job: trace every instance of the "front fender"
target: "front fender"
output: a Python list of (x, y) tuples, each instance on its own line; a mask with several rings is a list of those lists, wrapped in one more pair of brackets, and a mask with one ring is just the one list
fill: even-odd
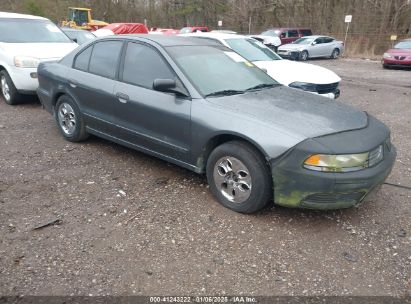
[[(297, 144), (305, 139), (305, 137), (297, 137), (287, 133), (280, 129), (276, 129), (271, 125), (255, 118), (241, 116), (239, 113), (229, 111), (223, 108), (219, 108), (214, 105), (210, 105), (206, 100), (193, 100), (192, 107), (192, 163), (200, 168), (206, 162), (207, 150), (215, 138), (232, 138), (245, 140), (257, 148), (268, 161), (278, 157)], [(207, 120), (202, 118), (207, 116)]]

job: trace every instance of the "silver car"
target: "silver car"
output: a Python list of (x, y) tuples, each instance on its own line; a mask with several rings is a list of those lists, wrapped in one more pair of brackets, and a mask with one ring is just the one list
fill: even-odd
[(324, 36), (306, 36), (300, 38), (292, 43), (280, 46), (277, 53), (282, 57), (291, 59), (296, 60), (300, 60), (305, 61), (310, 58), (314, 58), (325, 57), (329, 58), (336, 59), (343, 53), (344, 49), (344, 45), (342, 41), (338, 41), (332, 37)]

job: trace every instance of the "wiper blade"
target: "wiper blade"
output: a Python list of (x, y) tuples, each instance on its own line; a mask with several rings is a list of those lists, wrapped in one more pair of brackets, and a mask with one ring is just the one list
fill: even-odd
[(250, 91), (255, 90), (266, 88), (270, 88), (280, 85), (278, 84), (260, 84), (258, 85), (257, 85), (253, 87), (247, 89), (246, 91)]
[(219, 91), (215, 92), (205, 95), (205, 97), (220, 96), (226, 96), (239, 94), (243, 94), (244, 92), (245, 91), (237, 90), (221, 90), (223, 91)]

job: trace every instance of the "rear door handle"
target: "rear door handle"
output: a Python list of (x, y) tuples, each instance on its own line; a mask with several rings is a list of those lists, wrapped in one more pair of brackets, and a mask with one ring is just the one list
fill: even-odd
[(129, 100), (129, 96), (126, 94), (119, 92), (118, 93), (117, 91), (116, 96), (122, 104), (123, 103), (127, 103)]
[(69, 79), (69, 84), (72, 88), (76, 88), (78, 84), (79, 83), (75, 80), (71, 79)]

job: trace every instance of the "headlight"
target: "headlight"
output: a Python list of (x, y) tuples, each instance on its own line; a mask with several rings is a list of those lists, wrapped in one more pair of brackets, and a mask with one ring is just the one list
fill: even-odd
[(40, 62), (41, 61), (37, 58), (31, 57), (18, 56), (14, 57), (14, 63), (16, 67), (27, 68), (37, 68)]
[(392, 56), (388, 53), (384, 53), (383, 56), (383, 58), (392, 58)]
[(383, 158), (383, 146), (381, 145), (370, 152), (355, 154), (330, 155), (324, 154), (318, 154), (312, 155), (304, 161), (304, 167), (311, 170), (326, 172), (348, 172), (357, 171), (369, 167), (371, 167), (379, 163)]
[(304, 90), (304, 91), (317, 92), (317, 85), (312, 83), (298, 82), (294, 82), (290, 84), (289, 83), (289, 87), (291, 87)]

